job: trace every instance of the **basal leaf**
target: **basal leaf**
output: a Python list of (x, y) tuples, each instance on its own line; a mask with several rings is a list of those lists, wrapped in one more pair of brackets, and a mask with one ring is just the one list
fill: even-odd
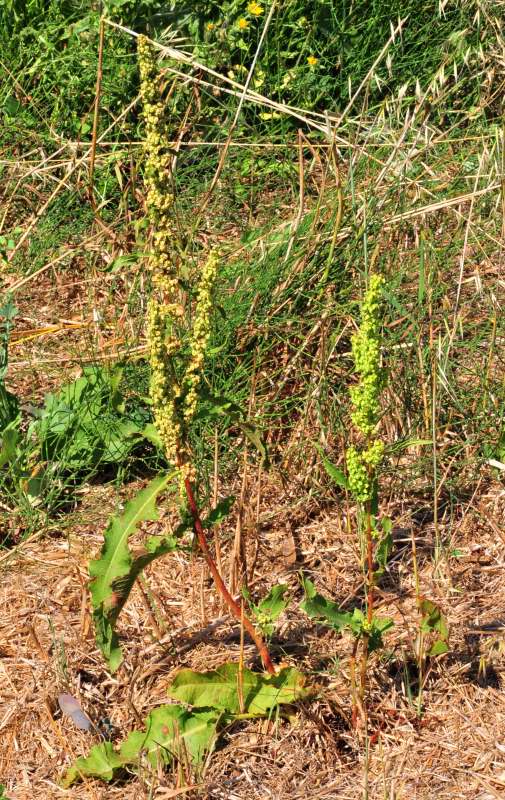
[(0, 433), (15, 421), (19, 414), (19, 403), (17, 398), (14, 394), (7, 390), (3, 383), (0, 379)]
[(152, 766), (171, 763), (173, 756), (183, 760), (188, 752), (192, 762), (196, 764), (201, 762), (205, 754), (210, 748), (216, 735), (216, 729), (220, 714), (215, 709), (190, 711), (178, 705), (165, 705), (152, 710), (146, 721), (146, 732), (136, 731), (132, 732), (121, 746), (120, 753), (124, 763), (134, 764), (138, 762), (140, 754), (144, 755)]
[(157, 477), (132, 500), (128, 502), (122, 515), (112, 517), (104, 534), (104, 544), (99, 558), (90, 562), (89, 570), (92, 580), (90, 585), (97, 642), (108, 662), (111, 670), (115, 671), (121, 662), (122, 655), (114, 629), (118, 616), (126, 601), (133, 585), (139, 573), (150, 561), (175, 547), (176, 543), (172, 539), (161, 540), (158, 546), (153, 546), (151, 550), (133, 558), (127, 542), (141, 521), (157, 519), (156, 501), (158, 496), (166, 487), (174, 473)]
[(124, 767), (123, 761), (120, 755), (116, 753), (111, 742), (105, 742), (94, 746), (87, 757), (78, 758), (68, 770), (63, 779), (62, 784), (66, 789), (77, 781), (86, 777), (95, 777), (108, 782), (112, 780)]
[(164, 705), (153, 710), (146, 718), (146, 731), (133, 731), (121, 745), (119, 752), (115, 750), (111, 742), (105, 742), (92, 748), (87, 757), (77, 759), (67, 772), (62, 781), (63, 786), (67, 788), (80, 779), (94, 777), (107, 781), (111, 780), (126, 769), (133, 771), (145, 758), (153, 769), (170, 764), (174, 758), (186, 760), (188, 754), (192, 763), (199, 764), (214, 742), (220, 715), (216, 710), (197, 711), (191, 712), (178, 705)]
[(388, 630), (394, 626), (394, 622), (390, 618), (384, 617), (378, 617), (374, 616), (372, 622), (371, 630), (369, 631), (368, 650), (370, 653), (383, 647), (383, 634)]
[(449, 651), (448, 641), (449, 635), (449, 627), (445, 616), (439, 606), (429, 599), (425, 598), (421, 600), (419, 608), (421, 615), (420, 630), (425, 634), (433, 633), (438, 635), (428, 651), (429, 656), (441, 655)]
[(426, 633), (435, 632), (439, 633), (441, 639), (446, 640), (449, 634), (448, 624), (445, 616), (439, 607), (432, 601), (428, 599), (423, 599), (420, 604), (420, 611), (422, 616), (421, 623), (421, 630)]
[[(276, 675), (268, 675), (253, 672), (243, 667), (241, 679), (239, 674), (240, 666), (235, 663), (227, 663), (215, 670), (206, 672), (198, 672), (188, 669), (179, 670), (168, 692), (170, 697), (196, 707), (212, 707), (231, 714), (243, 712), (260, 716), (266, 714), (279, 705), (293, 702), (306, 696), (308, 692), (304, 685), (305, 677), (294, 668), (283, 669)], [(241, 686), (243, 704), (241, 704), (239, 693)]]
[(0, 442), (0, 468), (1, 468), (13, 461), (17, 455), (17, 446), (21, 436), (19, 431), (13, 428), (9, 428), (3, 432)]
[(265, 636), (271, 636), (275, 629), (275, 623), (279, 617), (289, 604), (289, 599), (283, 599), (288, 590), (288, 586), (279, 584), (273, 587), (267, 595), (262, 599), (258, 605), (253, 604), (250, 600), (249, 594), (243, 590), (244, 597), (248, 600), (252, 612), (258, 625)]

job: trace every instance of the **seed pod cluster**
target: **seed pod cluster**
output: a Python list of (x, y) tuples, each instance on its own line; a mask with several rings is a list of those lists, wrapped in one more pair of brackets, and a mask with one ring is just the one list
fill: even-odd
[(384, 385), (384, 371), (381, 366), (380, 346), (381, 302), (384, 279), (381, 275), (372, 275), (361, 306), (361, 315), (359, 331), (352, 337), (352, 351), (356, 372), (360, 378), (357, 384), (349, 390), (353, 407), (351, 418), (355, 427), (365, 442), (362, 447), (349, 447), (346, 454), (350, 488), (355, 499), (361, 502), (368, 502), (372, 497), (375, 471), (383, 458), (384, 446), (382, 441), (372, 439), (380, 417), (380, 393)]

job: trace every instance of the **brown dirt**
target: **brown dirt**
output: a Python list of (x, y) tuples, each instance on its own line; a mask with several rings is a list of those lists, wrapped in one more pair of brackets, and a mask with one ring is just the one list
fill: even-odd
[[(362, 799), (365, 749), (362, 730), (354, 731), (350, 723), (349, 638), (339, 638), (312, 623), (297, 607), (301, 596), (297, 574), (300, 568), (315, 578), (318, 588), (343, 604), (355, 602), (360, 593), (354, 534), (346, 532), (346, 512), (335, 500), (326, 510), (306, 505), (311, 517), (290, 505), (288, 496), (281, 496), (273, 478), (264, 483), (258, 524), (248, 529), (250, 565), (258, 552), (250, 589), (258, 597), (275, 582), (288, 582), (293, 598), (272, 647), (276, 661), (297, 664), (318, 688), (317, 699), (297, 708), (291, 721), (241, 723), (223, 735), (202, 776), (176, 773), (135, 777), (125, 784), (109, 786), (91, 781), (64, 791), (56, 783), (72, 759), (87, 752), (97, 737), (79, 732), (57, 709), (57, 693), (71, 690), (94, 721), (109, 716), (119, 739), (137, 725), (136, 718), (166, 700), (166, 687), (180, 665), (204, 670), (239, 657), (239, 629), (221, 610), (200, 558), (187, 552), (167, 556), (150, 566), (146, 576), (165, 630), (157, 630), (140, 591), (136, 588), (119, 622), (126, 659), (117, 676), (110, 676), (94, 643), (87, 592), (87, 559), (100, 548), (102, 528), (117, 499), (106, 488), (91, 489), (70, 535), (28, 540), (1, 559), (2, 583), (0, 606), (0, 774), (11, 800), (36, 800), (44, 798), (164, 798), (193, 781), (201, 786), (179, 796), (233, 800)], [(491, 483), (476, 507), (460, 508), (458, 516), (442, 522), (442, 533), (450, 538), (452, 553), (434, 569), (432, 523), (413, 525), (409, 507), (386, 509), (395, 522), (395, 552), (379, 592), (380, 612), (394, 617), (396, 624), (381, 655), (371, 658), (369, 698), (370, 730), (369, 798), (486, 800), (505, 796), (505, 701), (502, 689), (505, 608), (503, 540), (499, 525), (504, 503), (503, 487)], [(406, 669), (413, 671), (412, 646), (417, 627), (410, 547), (411, 529), (416, 536), (422, 591), (442, 606), (451, 625), (450, 653), (430, 663), (425, 685), (423, 714), (419, 719), (406, 691)], [(226, 565), (234, 530), (222, 528), (221, 541)], [(252, 646), (246, 645), (247, 664), (258, 666)], [(252, 481), (249, 494), (254, 499), (257, 487)]]

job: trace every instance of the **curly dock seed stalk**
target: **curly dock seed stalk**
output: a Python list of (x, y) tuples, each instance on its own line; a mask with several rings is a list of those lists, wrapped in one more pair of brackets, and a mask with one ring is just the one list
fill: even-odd
[(147, 335), (151, 368), (150, 390), (155, 421), (168, 459), (175, 463), (178, 459), (178, 444), (182, 439), (182, 431), (177, 411), (177, 401), (180, 395), (180, 388), (175, 379), (172, 358), (181, 348), (175, 332), (175, 324), (182, 311), (179, 300), (179, 286), (177, 272), (172, 260), (170, 249), (172, 237), (170, 213), (173, 201), (172, 195), (167, 191), (167, 174), (170, 167), (170, 155), (165, 145), (167, 139), (163, 104), (159, 101), (158, 76), (155, 54), (149, 42), (143, 37), (138, 38), (138, 55), (143, 113), (146, 133), (144, 147), (148, 216), (154, 231), (153, 248), (148, 260), (148, 266), (152, 274), (154, 290), (148, 304)]
[(366, 537), (367, 605), (367, 615), (362, 654), (360, 698), (363, 703), (365, 690), (369, 637), (373, 621), (374, 593), (374, 546), (372, 512), (372, 505), (377, 493), (377, 469), (384, 457), (384, 443), (374, 437), (380, 416), (380, 394), (384, 385), (385, 375), (380, 363), (381, 325), (381, 300), (384, 277), (373, 274), (361, 305), (361, 317), (359, 331), (352, 337), (352, 353), (359, 380), (356, 386), (349, 389), (353, 408), (351, 418), (362, 440), (361, 446), (350, 446), (346, 453), (348, 476), (350, 489), (355, 499), (364, 506), (365, 531)]
[(153, 231), (153, 247), (148, 261), (153, 283), (153, 292), (148, 305), (147, 333), (151, 371), (150, 391), (155, 421), (167, 458), (178, 466), (181, 486), (185, 490), (198, 542), (218, 590), (232, 613), (253, 639), (268, 672), (275, 673), (268, 650), (249, 619), (243, 615), (242, 610), (230, 594), (212, 558), (206, 539), (192, 485), (194, 477), (187, 440), (187, 430), (197, 408), (199, 386), (211, 329), (212, 293), (218, 266), (217, 254), (211, 253), (203, 268), (198, 288), (194, 322), (190, 340), (190, 355), (181, 382), (176, 381), (175, 357), (182, 358), (181, 345), (176, 330), (177, 323), (182, 321), (183, 308), (181, 303), (178, 270), (170, 255), (173, 242), (171, 225), (172, 195), (167, 190), (167, 176), (170, 169), (171, 157), (166, 145), (167, 135), (163, 104), (160, 99), (158, 74), (154, 50), (146, 38), (141, 35), (138, 39), (138, 51), (144, 119), (146, 134), (144, 149), (147, 212)]

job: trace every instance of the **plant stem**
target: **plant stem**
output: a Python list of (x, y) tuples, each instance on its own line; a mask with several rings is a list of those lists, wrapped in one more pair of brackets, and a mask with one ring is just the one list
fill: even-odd
[(198, 542), (216, 586), (223, 599), (235, 618), (249, 634), (256, 646), (268, 674), (275, 674), (275, 670), (268, 650), (262, 638), (257, 632), (247, 616), (243, 612), (240, 606), (230, 594), (218, 570), (210, 552), (190, 480), (186, 477), (184, 481), (188, 503), (193, 520), (194, 529), (197, 536)]
[(352, 694), (352, 724), (353, 728), (357, 728), (358, 701), (356, 681), (356, 657), (359, 640), (355, 638), (353, 645), (350, 662), (351, 696)]
[[(422, 629), (420, 624), (418, 635), (416, 651), (415, 653), (418, 667), (418, 686), (417, 709), (418, 716), (421, 716), (422, 704), (423, 683), (424, 661), (424, 637)], [(418, 612), (421, 619), (421, 602), (420, 585), (418, 568), (416, 542), (413, 528), (411, 534), (411, 542), (414, 577), (415, 582), (416, 604)]]
[[(368, 627), (370, 630), (373, 620), (374, 596), (374, 572), (373, 549), (373, 541), (371, 517), (371, 503), (369, 499), (365, 504), (366, 527), (366, 559), (367, 581), (367, 595), (366, 599), (367, 609), (367, 621)], [(362, 638), (362, 652), (360, 690), (360, 699), (364, 706), (365, 693), (366, 689), (366, 676), (368, 657), (369, 634), (365, 633)]]

